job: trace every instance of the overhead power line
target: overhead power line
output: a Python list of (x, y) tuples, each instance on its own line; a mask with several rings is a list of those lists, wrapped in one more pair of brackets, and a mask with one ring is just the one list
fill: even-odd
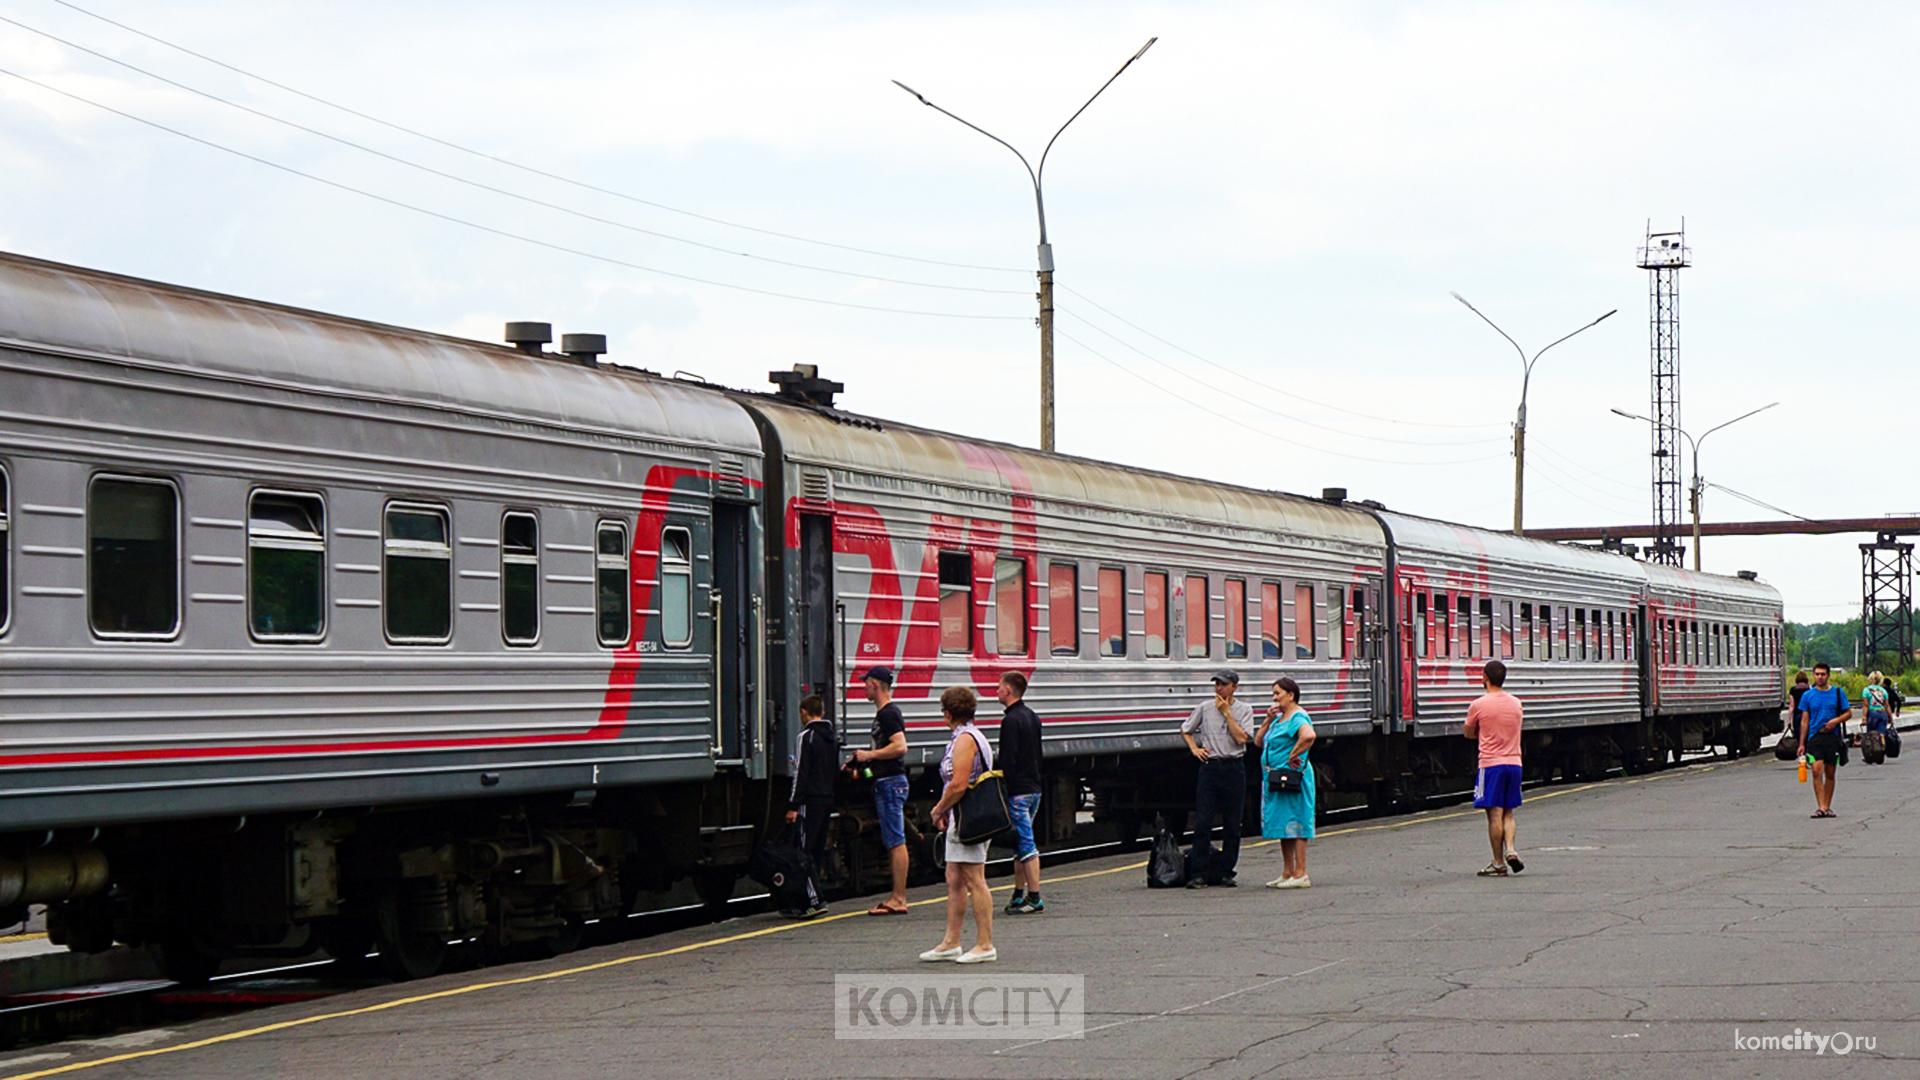
[(1, 22), (229, 108), (448, 181), (595, 223), (716, 253), (806, 271), (918, 288), (1005, 295), (1027, 295), (1028, 290), (979, 287), (913, 280), (792, 261), (726, 247), (609, 218), (456, 174), (270, 113), (174, 79), (0, 14)]
[(1068, 285), (1060, 284), (1058, 288), (1084, 301), (1090, 306), (1159, 343), (1174, 349), (1192, 358), (1258, 387), (1336, 412), (1374, 421), (1416, 427), (1444, 429), (1503, 429), (1508, 425), (1492, 423), (1440, 423), (1383, 416), (1351, 409), (1334, 403), (1319, 400), (1260, 380), (1179, 345), (1129, 320)]
[(1257, 424), (1251, 424), (1179, 393), (1117, 361), (1064, 331), (1059, 335), (1094, 357), (1144, 383), (1155, 391), (1261, 437), (1292, 447), (1337, 458), (1379, 464), (1410, 466), (1451, 466), (1496, 460), (1499, 455), (1462, 459), (1426, 460), (1385, 459), (1342, 452), (1280, 436)]
[(1428, 447), (1480, 445), (1504, 442), (1500, 437), (1453, 440), (1433, 440), (1407, 439), (1348, 431), (1301, 417), (1298, 413), (1271, 407), (1245, 398), (1237, 392), (1199, 377), (1167, 362), (1067, 308), (1057, 309), (1149, 361), (1207, 389), (1241, 401), (1245, 404), (1278, 417), (1291, 424), (1328, 432), (1348, 438), (1403, 445)]
[(177, 129), (2, 67), (0, 73), (52, 93), (175, 136), (307, 180), (420, 215), (527, 244), (607, 264), (684, 281), (751, 294), (841, 308), (928, 317), (989, 321), (1025, 321), (1028, 316), (969, 313), (903, 308), (839, 300), (772, 290), (672, 271), (525, 235), (387, 196), (309, 172)]
[(1802, 521), (1810, 521), (1815, 520), (1763, 501), (1717, 483), (1709, 481), (1702, 481), (1705, 485), (1726, 493), (1751, 504)]
[(922, 257), (830, 241), (751, 225), (681, 208), (529, 165), (505, 156), (491, 153), (336, 102), (227, 62), (98, 13), (66, 0), (53, 0), (63, 7), (173, 50), (320, 105), (387, 128), (480, 159), (580, 189), (708, 223), (790, 241), (883, 258), (958, 269), (1007, 273), (1031, 274), (1029, 269), (975, 264)]

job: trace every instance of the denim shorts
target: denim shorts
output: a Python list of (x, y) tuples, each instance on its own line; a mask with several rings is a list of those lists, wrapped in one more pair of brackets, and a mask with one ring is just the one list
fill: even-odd
[(1011, 796), (1009, 800), (1010, 815), (1016, 847), (1016, 862), (1024, 861), (1039, 856), (1034, 837), (1033, 821), (1041, 798), (1039, 793)]
[(909, 794), (909, 781), (905, 775), (876, 778), (872, 783), (873, 799), (883, 847), (891, 849), (905, 844), (904, 810)]

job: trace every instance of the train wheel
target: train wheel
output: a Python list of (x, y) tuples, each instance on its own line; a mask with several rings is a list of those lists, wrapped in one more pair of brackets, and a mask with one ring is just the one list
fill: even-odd
[(390, 893), (380, 904), (375, 924), (374, 942), (378, 950), (381, 969), (397, 982), (429, 977), (439, 972), (446, 960), (447, 944), (443, 934), (403, 929), (400, 924), (399, 899)]
[(732, 869), (716, 868), (701, 868), (694, 871), (693, 882), (696, 893), (709, 912), (716, 915), (724, 914), (739, 876)]
[(186, 986), (204, 986), (217, 972), (223, 960), (221, 955), (198, 942), (190, 933), (174, 933), (155, 945), (153, 950), (162, 973), (165, 977)]

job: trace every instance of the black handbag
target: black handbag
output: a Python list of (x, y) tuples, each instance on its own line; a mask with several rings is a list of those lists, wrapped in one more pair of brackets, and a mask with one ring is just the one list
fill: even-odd
[(1269, 794), (1291, 794), (1301, 792), (1305, 786), (1302, 770), (1287, 766), (1266, 769), (1266, 787)]
[(1005, 792), (1003, 774), (996, 769), (984, 772), (972, 782), (955, 807), (954, 835), (959, 842), (969, 844), (984, 842), (1012, 829), (1011, 815)]

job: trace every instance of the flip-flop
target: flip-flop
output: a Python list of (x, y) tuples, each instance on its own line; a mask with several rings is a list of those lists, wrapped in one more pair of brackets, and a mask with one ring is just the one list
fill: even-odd
[(1512, 873), (1518, 874), (1524, 870), (1524, 864), (1517, 854), (1510, 852), (1505, 856), (1505, 860)]
[(903, 908), (894, 908), (884, 904), (877, 904), (865, 913), (870, 916), (894, 916), (908, 914), (907, 910)]

